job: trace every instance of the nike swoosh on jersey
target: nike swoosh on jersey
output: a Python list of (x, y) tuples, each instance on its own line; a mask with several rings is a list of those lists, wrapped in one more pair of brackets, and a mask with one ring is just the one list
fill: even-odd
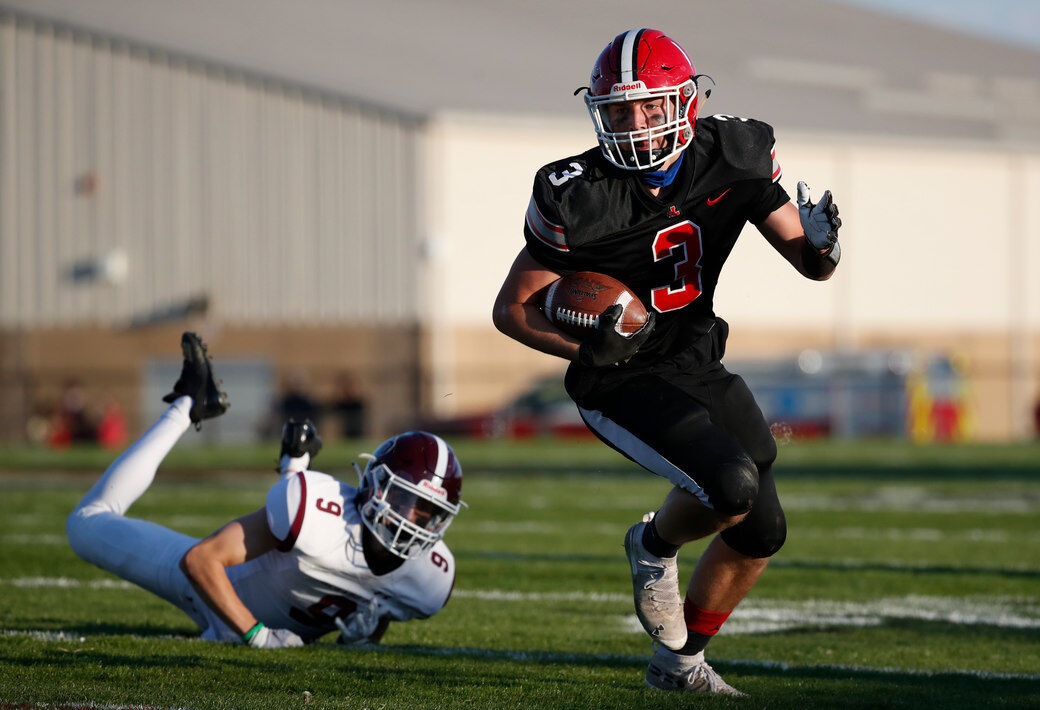
[(709, 197), (707, 200), (707, 206), (713, 206), (725, 196), (732, 188), (729, 188), (713, 199)]

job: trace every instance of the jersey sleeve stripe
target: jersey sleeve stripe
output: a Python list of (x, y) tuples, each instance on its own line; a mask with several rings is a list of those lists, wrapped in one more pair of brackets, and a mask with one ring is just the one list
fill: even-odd
[(301, 488), (299, 505), (287, 537), (278, 544), (277, 549), (283, 552), (288, 552), (293, 548), (301, 530), (305, 514), (307, 497), (306, 482), (303, 472), (297, 473)]
[(780, 165), (776, 157), (775, 149), (771, 150), (772, 166), (772, 182), (776, 183), (779, 179), (782, 173)]
[(569, 251), (566, 241), (565, 231), (563, 227), (555, 224), (546, 219), (539, 210), (532, 195), (525, 218), (525, 222), (534, 236), (547, 245), (559, 251)]

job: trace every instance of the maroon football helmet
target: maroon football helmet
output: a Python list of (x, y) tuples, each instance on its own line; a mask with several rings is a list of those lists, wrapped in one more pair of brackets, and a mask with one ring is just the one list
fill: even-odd
[[(631, 30), (618, 35), (600, 54), (593, 68), (585, 100), (593, 122), (602, 152), (608, 161), (620, 168), (630, 170), (650, 170), (658, 168), (670, 158), (684, 150), (692, 141), (698, 106), (698, 96), (695, 66), (681, 46), (658, 30), (644, 29)], [(626, 126), (611, 127), (612, 116), (617, 115), (620, 103), (656, 99), (647, 127), (634, 130), (620, 130)]]
[(440, 540), (453, 519), (465, 504), (460, 499), (462, 471), (450, 446), (438, 436), (422, 431), (411, 431), (390, 438), (378, 447), (362, 473), (358, 497), (360, 514), (365, 525), (387, 549), (406, 560), (420, 556)]

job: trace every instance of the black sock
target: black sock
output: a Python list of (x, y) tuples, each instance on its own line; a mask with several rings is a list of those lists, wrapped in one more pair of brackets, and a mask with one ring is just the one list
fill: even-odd
[(704, 650), (713, 637), (690, 631), (688, 637), (686, 644), (679, 650), (674, 653), (681, 655), (693, 656)]
[(653, 519), (645, 525), (641, 541), (642, 545), (649, 553), (658, 557), (667, 558), (676, 556), (679, 549), (679, 545), (674, 545), (661, 538), (656, 529), (655, 521)]

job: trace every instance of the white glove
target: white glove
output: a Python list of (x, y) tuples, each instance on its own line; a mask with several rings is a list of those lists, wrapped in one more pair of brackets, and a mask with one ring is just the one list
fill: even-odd
[(841, 221), (837, 216), (839, 211), (834, 203), (830, 190), (826, 190), (818, 203), (814, 204), (810, 201), (809, 188), (805, 182), (800, 181), (797, 186), (797, 203), (801, 223), (806, 237), (811, 246), (821, 252), (830, 249), (836, 244), (838, 237), (838, 230), (841, 225)]
[(349, 615), (345, 620), (336, 616), (334, 620), (336, 625), (339, 629), (341, 635), (339, 640), (341, 644), (352, 645), (366, 643), (379, 626), (380, 618), (384, 610), (378, 598), (374, 596), (371, 600), (359, 602), (355, 612)]
[(304, 645), (302, 638), (293, 632), (287, 629), (272, 629), (262, 625), (249, 639), (247, 643), (249, 646), (259, 648), (273, 648), (300, 647)]

